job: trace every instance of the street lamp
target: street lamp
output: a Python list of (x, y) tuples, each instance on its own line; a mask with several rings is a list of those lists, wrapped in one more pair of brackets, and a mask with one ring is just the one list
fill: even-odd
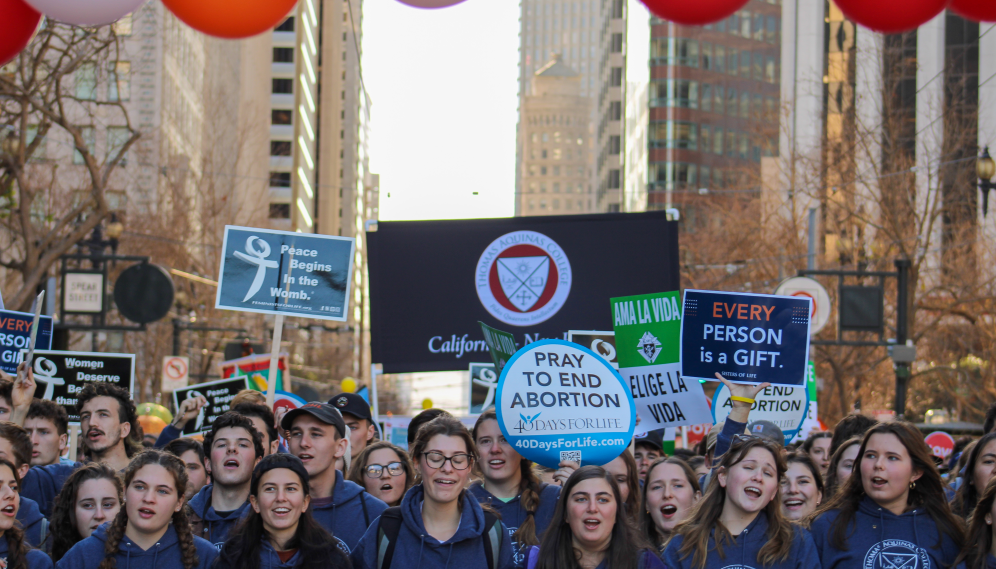
[(982, 154), (977, 161), (977, 173), (979, 180), (979, 187), (982, 192), (982, 204), (984, 217), (986, 216), (988, 207), (988, 194), (990, 190), (996, 189), (996, 183), (992, 182), (992, 178), (996, 175), (996, 161), (990, 156), (988, 146), (986, 146)]
[(95, 226), (89, 239), (80, 241), (76, 244), (80, 249), (87, 248), (90, 252), (90, 257), (96, 268), (99, 265), (104, 254), (105, 248), (111, 247), (112, 255), (116, 255), (119, 243), (119, 239), (123, 233), (124, 229), (123, 225), (118, 219), (116, 213), (111, 213), (109, 221), (106, 228), (106, 232), (108, 239), (104, 239), (100, 225)]

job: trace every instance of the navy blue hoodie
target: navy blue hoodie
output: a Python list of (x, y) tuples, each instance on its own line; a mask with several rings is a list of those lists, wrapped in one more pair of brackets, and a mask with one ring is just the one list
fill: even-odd
[(22, 497), (26, 497), (36, 502), (41, 513), (45, 518), (50, 518), (53, 503), (55, 498), (61, 490), (66, 479), (79, 467), (81, 463), (73, 463), (72, 465), (58, 464), (31, 467), (21, 482), (20, 493)]
[[(485, 555), (484, 540), (489, 529), (485, 525), (484, 513), (479, 503), (468, 493), (464, 492), (460, 524), (456, 532), (448, 541), (440, 542), (429, 535), (423, 523), (422, 510), (424, 490), (420, 484), (410, 489), (403, 498), (400, 507), (403, 519), (395, 546), (391, 567), (383, 569), (487, 569), (488, 565)], [(379, 526), (379, 516), (363, 536), (351, 555), (354, 569), (377, 569)], [(507, 528), (501, 524), (502, 538), (496, 569), (512, 569), (515, 565), (513, 560), (511, 541), (503, 538), (507, 535)]]
[[(793, 541), (788, 559), (771, 565), (762, 565), (758, 560), (759, 551), (769, 540), (767, 533), (769, 527), (766, 513), (762, 510), (746, 529), (734, 538), (732, 544), (728, 541), (724, 542), (723, 552), (726, 557), (721, 557), (716, 549), (715, 530), (711, 533), (708, 545), (708, 551), (705, 568), (710, 569), (733, 567), (740, 569), (820, 569), (819, 558), (813, 539), (805, 529), (794, 526)], [(690, 569), (694, 567), (694, 551), (683, 559), (678, 553), (684, 539), (682, 535), (675, 535), (668, 544), (663, 556), (664, 564), (670, 569)]]
[[(170, 524), (160, 541), (147, 550), (143, 550), (126, 537), (121, 540), (116, 557), (116, 569), (184, 569), (181, 550), (175, 528)], [(97, 528), (89, 537), (82, 540), (72, 547), (57, 564), (58, 569), (96, 569), (104, 558), (104, 553), (110, 521)], [(218, 555), (217, 549), (210, 543), (195, 536), (194, 541), (197, 551), (198, 563), (195, 569), (208, 569), (214, 562)]]
[(43, 539), (42, 533), (43, 527), (47, 528), (47, 523), (42, 515), (36, 502), (28, 498), (21, 496), (20, 503), (16, 518), (20, 523), (24, 530), (25, 540), (30, 546), (36, 548), (40, 547)]
[(321, 505), (316, 505), (316, 500), (312, 498), (312, 513), (317, 522), (329, 532), (339, 543), (341, 550), (348, 556), (360, 540), (367, 528), (388, 506), (382, 501), (366, 492), (364, 488), (351, 481), (345, 480), (341, 472), (336, 470), (336, 480), (331, 501), (323, 500)]
[(190, 521), (195, 535), (202, 538), (214, 544), (216, 548), (220, 550), (230, 532), (241, 518), (245, 515), (249, 507), (248, 499), (237, 509), (231, 512), (225, 517), (219, 516), (211, 505), (213, 484), (207, 484), (195, 496), (191, 498), (189, 504), (194, 514)]
[(922, 510), (914, 510), (897, 515), (879, 505), (867, 496), (863, 496), (852, 522), (846, 530), (846, 549), (840, 550), (833, 547), (829, 541), (832, 525), (839, 514), (839, 510), (828, 511), (812, 522), (811, 529), (814, 541), (819, 552), (822, 569), (848, 569), (854, 567), (869, 569), (883, 569), (913, 567), (917, 569), (940, 569), (949, 567), (960, 552), (953, 540), (946, 535), (939, 545), (939, 530), (933, 519)]
[[(36, 549), (32, 549), (27, 552), (27, 561), (30, 569), (52, 569), (53, 565), (50, 557), (41, 551)], [(6, 563), (9, 551), (6, 536), (0, 536), (0, 559)]]
[[(486, 491), (481, 483), (474, 483), (469, 489), (471, 494), (478, 500), (480, 504), (489, 506), (500, 514), (502, 522), (506, 525), (510, 539), (512, 534), (526, 521), (527, 513), (520, 500), (520, 495), (506, 502)], [(539, 503), (534, 514), (536, 534), (539, 538), (552, 521), (560, 491), (560, 487), (541, 483), (539, 499)], [(519, 543), (512, 541), (513, 555), (517, 567), (525, 567), (527, 549)]]

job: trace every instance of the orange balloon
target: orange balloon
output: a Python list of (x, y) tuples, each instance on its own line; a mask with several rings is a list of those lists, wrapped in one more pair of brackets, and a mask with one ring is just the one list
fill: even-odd
[(144, 434), (149, 435), (159, 435), (166, 426), (166, 422), (159, 417), (148, 415), (141, 415), (137, 418), (141, 426)]
[(298, 0), (163, 0), (163, 4), (181, 20), (193, 28), (206, 34), (222, 38), (236, 39), (254, 36), (273, 29), (289, 14), (296, 4)]

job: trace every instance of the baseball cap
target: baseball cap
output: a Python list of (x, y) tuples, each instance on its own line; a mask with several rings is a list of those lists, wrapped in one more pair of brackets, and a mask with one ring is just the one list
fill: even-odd
[(647, 432), (641, 436), (634, 438), (634, 445), (644, 444), (645, 445), (651, 446), (658, 451), (662, 451), (663, 443), (663, 430), (653, 430)]
[(783, 431), (776, 425), (770, 421), (764, 420), (760, 420), (750, 423), (747, 427), (747, 434), (767, 438), (777, 443), (779, 447), (783, 447), (785, 441)]
[(367, 420), (373, 422), (369, 404), (360, 396), (354, 393), (341, 393), (332, 397), (327, 403), (335, 407), (342, 413), (348, 413), (358, 418)]
[(292, 410), (285, 414), (281, 421), (281, 427), (285, 430), (291, 429), (294, 419), (304, 414), (310, 414), (322, 422), (336, 427), (340, 437), (346, 437), (346, 425), (339, 411), (331, 405), (320, 402), (310, 402), (303, 406)]

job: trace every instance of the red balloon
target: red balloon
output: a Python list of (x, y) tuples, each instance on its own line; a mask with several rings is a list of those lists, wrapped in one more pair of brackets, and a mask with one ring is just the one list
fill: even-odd
[(836, 0), (837, 5), (847, 18), (869, 29), (884, 33), (899, 33), (912, 30), (929, 21), (939, 14), (946, 6), (948, 0)]
[(662, 19), (685, 25), (705, 25), (725, 19), (743, 7), (750, 0), (640, 0), (653, 14)]
[(0, 67), (10, 61), (27, 46), (37, 30), (41, 19), (41, 14), (21, 0), (0, 0), (0, 14), (3, 14), (3, 32), (0, 36)]
[(271, 30), (281, 22), (296, 5), (297, 0), (163, 0), (163, 4), (177, 17), (191, 27), (206, 34), (218, 37), (232, 39), (247, 38)]
[(465, 0), (397, 0), (400, 2), (409, 6), (420, 8), (431, 9), (449, 7), (458, 4)]
[(950, 8), (964, 17), (973, 20), (983, 22), (996, 22), (996, 3), (991, 0), (952, 0), (950, 4)]

